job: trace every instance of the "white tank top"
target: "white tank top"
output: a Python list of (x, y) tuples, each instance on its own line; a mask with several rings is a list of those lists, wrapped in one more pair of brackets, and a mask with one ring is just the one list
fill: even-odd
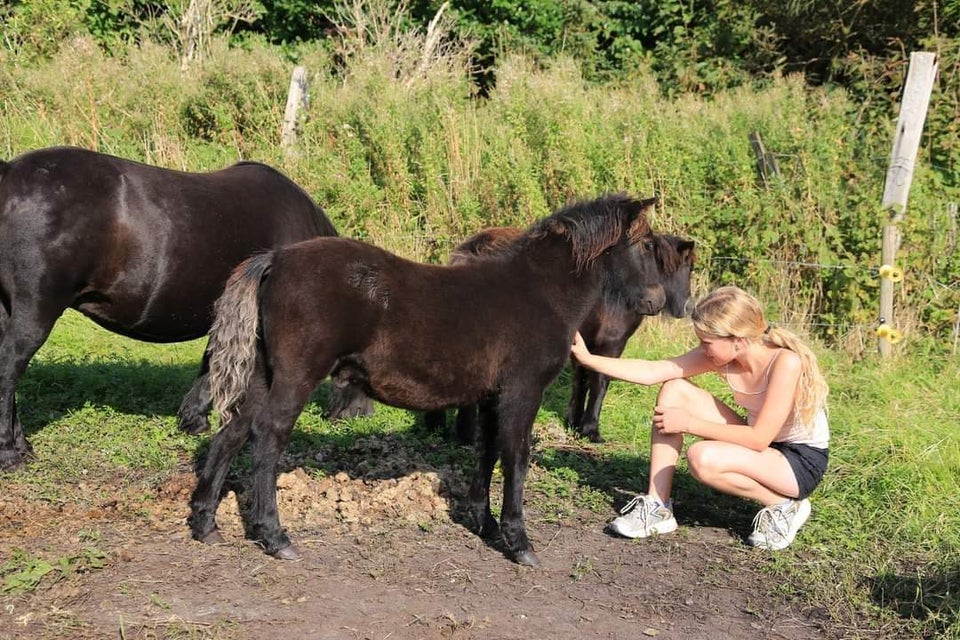
[[(821, 408), (814, 416), (813, 425), (805, 425), (799, 422), (793, 407), (773, 441), (778, 442), (785, 442), (797, 444), (804, 444), (823, 449), (828, 448), (829, 436), (829, 426), (825, 410)], [(778, 349), (769, 362), (763, 374), (763, 382), (760, 389), (752, 391), (742, 390), (735, 387), (730, 380), (728, 368), (724, 368), (724, 379), (732, 390), (735, 401), (747, 411), (747, 421), (748, 425), (754, 425), (758, 414), (765, 401), (770, 371), (774, 362), (779, 356), (782, 349)]]

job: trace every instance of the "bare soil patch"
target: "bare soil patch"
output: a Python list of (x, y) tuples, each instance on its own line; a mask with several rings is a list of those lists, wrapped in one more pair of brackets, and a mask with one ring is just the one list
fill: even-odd
[(29, 593), (0, 596), (0, 638), (60, 639), (111, 638), (336, 638), (355, 639), (478, 638), (490, 639), (619, 638), (800, 639), (837, 637), (822, 610), (786, 595), (775, 577), (763, 570), (771, 560), (764, 553), (746, 547), (736, 532), (682, 521), (678, 534), (634, 543), (605, 533), (606, 515), (583, 509), (561, 517), (544, 511), (528, 480), (527, 525), (543, 565), (535, 570), (515, 565), (469, 530), (458, 509), (467, 488), (463, 470), (413, 468), (403, 451), (388, 455), (384, 443), (368, 438), (347, 467), (325, 478), (310, 472), (296, 460), (289, 460), (279, 480), (280, 517), (304, 556), (298, 563), (273, 560), (242, 536), (241, 500), (229, 493), (218, 514), (226, 545), (206, 546), (191, 540), (184, 520), (195, 479), (190, 464), (160, 479), (101, 478), (69, 488), (70, 500), (51, 503), (39, 498), (18, 473), (5, 478), (0, 504), (0, 564), (17, 548), (48, 560), (77, 554), (78, 549), (95, 548), (103, 553), (103, 565), (60, 574), (53, 570)]

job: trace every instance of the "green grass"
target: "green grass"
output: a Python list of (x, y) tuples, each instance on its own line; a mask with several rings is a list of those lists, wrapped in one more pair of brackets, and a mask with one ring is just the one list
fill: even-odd
[[(814, 514), (796, 544), (764, 565), (783, 582), (783, 590), (824, 608), (837, 624), (858, 630), (850, 635), (894, 630), (903, 637), (960, 638), (960, 501), (956, 483), (960, 473), (960, 373), (957, 358), (901, 357), (885, 361), (873, 356), (857, 361), (842, 352), (820, 349), (821, 363), (831, 385), (831, 464), (823, 483), (813, 496)], [(202, 341), (177, 345), (147, 345), (112, 335), (69, 311), (35, 358), (18, 392), (25, 428), (36, 450), (38, 460), (16, 478), (40, 500), (59, 503), (73, 484), (87, 483), (95, 498), (99, 481), (107, 492), (119, 484), (147, 487), (191, 463), (207, 440), (179, 434), (174, 421), (179, 400), (192, 381), (202, 350)], [(546, 521), (561, 521), (584, 508), (605, 517), (646, 484), (650, 412), (657, 390), (613, 382), (603, 412), (602, 429), (607, 442), (598, 446), (575, 441), (561, 429), (568, 379), (566, 372), (548, 391), (537, 419), (537, 443), (528, 482), (528, 498)], [(286, 453), (287, 462), (320, 476), (342, 469), (344, 455), (359, 465), (379, 446), (416, 454), (417, 465), (471, 470), (474, 461), (472, 450), (447, 444), (439, 435), (427, 433), (418, 414), (380, 406), (374, 416), (333, 424), (323, 419), (319, 401), (306, 407)], [(711, 492), (687, 476), (682, 460), (675, 490), (679, 517), (687, 523), (747, 529), (755, 506)], [(653, 322), (644, 325), (628, 346), (627, 355), (654, 358), (679, 353), (691, 344), (683, 322)], [(52, 571), (62, 572), (94, 557), (81, 551), (61, 558), (43, 559), (21, 553), (1, 571), (10, 589), (23, 590)], [(715, 392), (724, 392), (721, 382), (708, 377), (699, 381)], [(250, 461), (242, 455), (235, 465), (244, 473)], [(148, 491), (144, 489), (144, 509), (149, 509)]]

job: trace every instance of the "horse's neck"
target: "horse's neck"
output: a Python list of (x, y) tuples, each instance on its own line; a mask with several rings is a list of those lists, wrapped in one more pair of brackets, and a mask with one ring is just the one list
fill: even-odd
[(523, 273), (532, 290), (547, 300), (547, 304), (559, 315), (575, 319), (577, 323), (582, 322), (591, 308), (599, 301), (602, 288), (602, 278), (597, 266), (588, 266), (578, 270), (570, 245), (567, 241), (556, 237), (549, 237), (531, 244), (528, 250), (516, 254), (511, 261), (510, 269), (518, 273)]

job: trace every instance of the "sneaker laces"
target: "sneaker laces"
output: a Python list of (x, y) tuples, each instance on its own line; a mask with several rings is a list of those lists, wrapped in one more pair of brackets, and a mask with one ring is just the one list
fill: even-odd
[(620, 511), (620, 515), (626, 515), (630, 512), (641, 503), (643, 503), (645, 507), (645, 502), (642, 495), (638, 495), (625, 505)]
[(665, 505), (647, 495), (640, 494), (634, 498), (621, 509), (620, 513), (624, 516), (640, 522), (645, 528), (658, 508), (667, 508), (667, 505)]
[(790, 522), (783, 508), (778, 505), (765, 507), (758, 512), (753, 521), (754, 530), (758, 531), (769, 541), (772, 534), (781, 539), (786, 538), (789, 531)]

